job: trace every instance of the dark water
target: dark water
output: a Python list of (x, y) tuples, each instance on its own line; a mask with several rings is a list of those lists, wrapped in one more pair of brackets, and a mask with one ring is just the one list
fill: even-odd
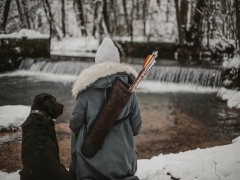
[(34, 98), (37, 94), (42, 93), (47, 93), (51, 94), (56, 97), (58, 101), (64, 104), (64, 111), (61, 117), (57, 118), (59, 122), (68, 122), (69, 120), (70, 114), (75, 104), (75, 100), (71, 95), (71, 89), (72, 83), (65, 83), (47, 82), (36, 80), (36, 78), (32, 77), (17, 77), (13, 76), (15, 77), (1, 77), (0, 80), (0, 106), (7, 105), (31, 105)]
[[(232, 110), (226, 107), (226, 103), (219, 102), (215, 100), (216, 93), (176, 93), (141, 93), (137, 93), (140, 105), (149, 104), (156, 104), (156, 106), (163, 106), (160, 108), (165, 109), (171, 108), (180, 110), (180, 112), (184, 113), (193, 118), (201, 121), (208, 126), (212, 126), (223, 125), (227, 122), (232, 121), (230, 120), (238, 117), (238, 110)], [(10, 77), (0, 77), (0, 106), (7, 105), (31, 105), (34, 98), (37, 94), (42, 93), (48, 93), (54, 95), (58, 101), (64, 104), (64, 110), (63, 115), (58, 118), (57, 122), (63, 122), (68, 123), (72, 111), (75, 105), (75, 99), (71, 95), (71, 89), (72, 83), (52, 82), (43, 81), (38, 80), (34, 77), (8, 76)], [(235, 132), (231, 128), (226, 130), (228, 132)]]

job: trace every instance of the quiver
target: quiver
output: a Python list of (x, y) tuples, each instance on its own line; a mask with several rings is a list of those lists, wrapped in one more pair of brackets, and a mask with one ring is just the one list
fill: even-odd
[(85, 157), (89, 158), (93, 157), (102, 146), (103, 143), (105, 139), (114, 125), (118, 117), (122, 111), (129, 99), (132, 93), (132, 92), (129, 91), (129, 85), (125, 83), (119, 79), (115, 80), (115, 81), (110, 93), (109, 99), (108, 100), (104, 105), (97, 116), (96, 120), (94, 122), (89, 129), (87, 133), (85, 133), (85, 138), (81, 149), (82, 153)]

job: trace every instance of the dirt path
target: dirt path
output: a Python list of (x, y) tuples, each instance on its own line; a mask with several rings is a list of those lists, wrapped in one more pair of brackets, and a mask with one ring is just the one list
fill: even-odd
[[(173, 108), (171, 104), (164, 104), (164, 106), (160, 105), (157, 102), (150, 105), (142, 102), (140, 107), (143, 120), (142, 132), (135, 138), (135, 142), (138, 153), (138, 159), (150, 158), (159, 154), (176, 153), (199, 148), (211, 147), (218, 145), (222, 145), (231, 143), (231, 137), (220, 133), (220, 130), (218, 126), (209, 126), (198, 120), (194, 119), (181, 111), (180, 109)], [(20, 139), (15, 141), (7, 142), (0, 145), (0, 170), (8, 172), (14, 172), (21, 169), (21, 143)], [(70, 131), (67, 123), (56, 123), (56, 129), (60, 151), (60, 158), (62, 163), (67, 167), (69, 167), (70, 157)], [(4, 132), (0, 132), (0, 136), (3, 136)]]

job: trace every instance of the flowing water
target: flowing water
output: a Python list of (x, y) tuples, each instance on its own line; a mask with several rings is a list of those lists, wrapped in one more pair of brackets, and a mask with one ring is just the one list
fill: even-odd
[[(143, 119), (143, 127), (140, 135), (136, 137), (136, 144), (137, 148), (140, 153), (139, 158), (149, 158), (160, 153), (178, 152), (201, 147), (205, 147), (229, 143), (232, 137), (239, 135), (239, 126), (233, 123), (239, 116), (237, 110), (232, 110), (226, 107), (226, 103), (220, 102), (215, 100), (218, 89), (221, 85), (221, 70), (213, 68), (185, 67), (165, 65), (157, 65), (151, 70), (140, 84), (151, 80), (152, 87), (145, 88), (154, 88), (155, 84), (160, 84), (160, 87), (164, 88), (170, 84), (168, 91), (159, 93), (146, 93), (138, 88), (136, 92), (138, 97)], [(0, 75), (0, 106), (7, 105), (31, 105), (32, 101), (36, 94), (44, 92), (54, 95), (58, 101), (65, 105), (63, 115), (58, 118), (56, 125), (60, 151), (69, 151), (69, 136), (70, 132), (68, 128), (69, 119), (72, 111), (75, 105), (75, 100), (71, 95), (71, 87), (78, 74), (84, 69), (93, 64), (92, 62), (66, 61), (54, 61), (26, 59), (21, 64), (17, 71), (7, 74)], [(0, 134), (0, 144), (1, 148), (11, 148), (13, 145), (20, 148), (21, 134), (18, 130), (17, 132), (5, 133)], [(185, 87), (194, 87), (192, 91), (178, 92), (178, 88)], [(65, 164), (69, 164), (69, 155), (66, 159), (62, 154), (61, 158)], [(141, 69), (141, 65), (134, 64), (133, 67), (139, 72)], [(205, 93), (198, 91), (199, 87), (206, 89)], [(19, 141), (16, 146), (13, 140)], [(63, 149), (66, 145), (68, 149)], [(5, 156), (0, 153), (0, 157)]]

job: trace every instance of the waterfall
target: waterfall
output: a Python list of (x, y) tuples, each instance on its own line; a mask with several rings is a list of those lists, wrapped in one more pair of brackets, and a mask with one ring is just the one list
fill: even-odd
[[(150, 80), (164, 82), (192, 84), (203, 86), (220, 87), (221, 85), (221, 70), (216, 69), (212, 69), (193, 67), (168, 66), (167, 66), (154, 66), (146, 75), (144, 78), (146, 80)], [(19, 69), (32, 71), (39, 72), (43, 72), (55, 74), (60, 74), (77, 75), (84, 69), (94, 64), (93, 62), (68, 61), (39, 61), (32, 59), (27, 59), (22, 61), (20, 65)], [(141, 65), (131, 65), (137, 72), (141, 72)]]

